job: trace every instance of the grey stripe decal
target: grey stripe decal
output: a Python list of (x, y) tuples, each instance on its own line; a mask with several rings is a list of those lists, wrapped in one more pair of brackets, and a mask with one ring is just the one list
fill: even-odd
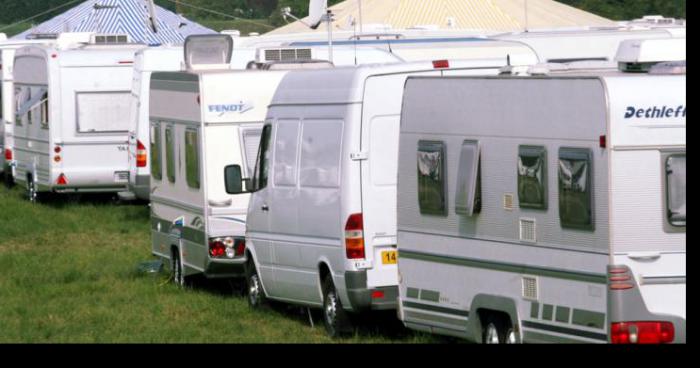
[(608, 338), (606, 334), (603, 334), (575, 329), (558, 326), (551, 325), (528, 321), (522, 321), (523, 328), (524, 327), (564, 334), (592, 339), (598, 340), (607, 341)]
[(160, 233), (168, 235), (173, 228), (180, 230), (181, 238), (188, 241), (200, 244), (205, 244), (206, 233), (203, 230), (186, 227), (174, 227), (171, 221), (169, 221), (153, 217), (151, 218), (152, 228), (153, 231), (158, 232), (158, 224), (160, 223), (161, 226)]
[(434, 302), (438, 302), (439, 300), (439, 292), (428, 290), (422, 289), (420, 293), (420, 299), (423, 300)]
[(641, 284), (644, 285), (669, 284), (686, 284), (686, 276), (643, 276), (641, 280)]
[(464, 320), (461, 320), (442, 316), (430, 315), (422, 313), (414, 312), (410, 311), (406, 311), (404, 315), (408, 318), (411, 318), (428, 321), (432, 321), (438, 323), (454, 326), (456, 326), (451, 329), (457, 329), (463, 331), (466, 329), (466, 324)]
[(419, 293), (419, 289), (407, 287), (407, 297), (409, 298), (418, 299)]
[(562, 306), (557, 306), (556, 309), (555, 318), (556, 322), (569, 323), (570, 309), (570, 308)]
[(469, 317), (469, 311), (456, 309), (437, 306), (424, 304), (420, 303), (410, 302), (405, 301), (402, 303), (403, 307), (409, 308), (420, 309), (435, 312), (455, 315), (463, 317)]
[(607, 278), (605, 274), (600, 274), (586, 273), (522, 265), (473, 259), (432, 254), (403, 250), (399, 250), (399, 257), (418, 260), (440, 263), (462, 266), (480, 268), (513, 273), (537, 275), (539, 276), (593, 283), (603, 284), (607, 284)]
[(552, 343), (550, 342), (561, 343), (574, 343), (579, 344), (584, 343), (588, 343), (588, 341), (582, 340), (573, 339), (559, 336), (550, 335), (532, 331), (523, 331), (525, 341), (545, 342)]
[(553, 305), (548, 304), (544, 304), (543, 306), (542, 317), (543, 320), (547, 320), (551, 321), (552, 320), (553, 312)]
[(236, 218), (230, 217), (217, 217), (219, 218), (229, 220), (240, 223), (245, 224), (246, 224), (246, 221), (241, 220)]
[(577, 325), (594, 328), (603, 329), (605, 328), (605, 314), (603, 313), (584, 310), (574, 309), (571, 323)]
[(168, 206), (174, 207), (179, 209), (195, 213), (196, 214), (202, 216), (204, 215), (204, 209), (201, 207), (193, 206), (186, 203), (164, 198), (162, 197), (151, 195), (149, 200), (153, 203)]
[(178, 92), (195, 93), (199, 91), (199, 87), (196, 82), (184, 81), (151, 80), (151, 89), (156, 90), (173, 91)]

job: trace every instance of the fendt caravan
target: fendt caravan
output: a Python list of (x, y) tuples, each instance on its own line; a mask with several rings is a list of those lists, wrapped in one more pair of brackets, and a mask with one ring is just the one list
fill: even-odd
[[(236, 188), (229, 185), (251, 176), (266, 111), (279, 82), (288, 71), (232, 70), (233, 45), (229, 36), (188, 36), (184, 49), (186, 68), (180, 72), (154, 72), (150, 79), (150, 125), (149, 140), (150, 190), (153, 255), (169, 262), (173, 280), (183, 286), (191, 275), (201, 274), (209, 278), (229, 278), (243, 275), (244, 263), (246, 212), (250, 195), (242, 187)], [(304, 67), (324, 67), (329, 63), (307, 63)]]
[(27, 197), (34, 202), (40, 194), (51, 192), (117, 192), (126, 190), (129, 176), (127, 144), (129, 121), (129, 110), (134, 53), (145, 46), (128, 44), (106, 45), (91, 44), (65, 48), (50, 46), (27, 46), (16, 51), (14, 73), (17, 107), (14, 134), (15, 140), (14, 144), (16, 167), (14, 180), (26, 186)]
[[(507, 63), (504, 58), (427, 62), (338, 68), (332, 70), (294, 71), (284, 76), (269, 108), (251, 185), (253, 193), (248, 209), (246, 240), (248, 299), (253, 308), (260, 305), (268, 298), (311, 307), (324, 307), (324, 325), (332, 337), (350, 328), (345, 313), (373, 309), (393, 309), (396, 305), (397, 290), (396, 255), (396, 171), (399, 118), (403, 85), (408, 75), (478, 75), (495, 74)], [(513, 65), (527, 65), (536, 61), (534, 55), (510, 59)]]
[[(621, 70), (577, 70), (532, 68), (533, 76), (464, 77), (444, 78), (421, 77), (409, 78), (405, 88), (401, 120), (398, 179), (398, 222), (399, 318), (410, 328), (488, 343), (542, 342), (615, 343), (665, 343), (686, 341), (686, 91), (685, 62), (654, 65), (654, 61), (685, 59), (685, 40), (623, 41), (617, 59)], [(648, 51), (655, 45), (665, 50), (660, 56)]]
[(26, 40), (0, 40), (0, 173), (4, 174), (4, 180), (7, 186), (13, 185), (14, 157), (12, 146), (14, 141), (13, 136), (15, 116), (15, 107), (16, 103), (15, 99), (13, 77), (14, 56), (16, 50), (22, 47), (30, 45), (47, 44), (53, 44), (60, 45), (64, 47), (73, 44), (88, 43), (92, 34), (88, 32), (78, 32), (74, 33), (63, 33), (51, 38)]

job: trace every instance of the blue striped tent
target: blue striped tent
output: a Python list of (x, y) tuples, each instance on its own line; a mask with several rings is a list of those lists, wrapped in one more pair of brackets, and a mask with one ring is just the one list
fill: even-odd
[(148, 21), (149, 16), (146, 0), (88, 0), (75, 7), (16, 36), (12, 39), (26, 39), (39, 34), (55, 34), (63, 32), (94, 32), (100, 34), (125, 34), (129, 35), (131, 42), (151, 45), (168, 44), (182, 44), (187, 36), (193, 34), (211, 34), (216, 32), (158, 6), (155, 7), (157, 22), (157, 32), (153, 32)]

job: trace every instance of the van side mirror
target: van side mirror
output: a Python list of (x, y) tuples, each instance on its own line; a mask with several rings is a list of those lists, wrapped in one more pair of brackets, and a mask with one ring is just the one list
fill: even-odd
[(250, 179), (242, 179), (242, 171), (240, 165), (230, 165), (225, 167), (224, 171), (226, 192), (229, 194), (239, 194), (246, 193), (250, 183)]

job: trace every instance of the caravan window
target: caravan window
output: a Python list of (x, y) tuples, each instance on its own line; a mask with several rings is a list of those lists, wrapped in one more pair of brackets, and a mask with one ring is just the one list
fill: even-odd
[(417, 164), (418, 188), (419, 205), (421, 214), (443, 215), (447, 214), (446, 207), (445, 184), (445, 147), (444, 142), (430, 141), (418, 141)]
[(162, 180), (162, 167), (161, 150), (162, 152), (161, 132), (160, 123), (155, 123), (151, 125), (150, 140), (150, 151), (151, 155), (150, 159), (151, 173), (153, 178), (157, 180)]
[(517, 178), (518, 196), (519, 204), (521, 208), (547, 209), (547, 180), (546, 175), (547, 171), (546, 148), (539, 146), (519, 146), (519, 151), (517, 169)]
[(273, 176), (275, 186), (295, 186), (297, 181), (297, 150), (299, 138), (298, 136), (300, 123), (296, 120), (280, 120), (277, 127), (275, 143), (274, 164), (274, 172)]
[(592, 206), (592, 187), (591, 182), (592, 164), (591, 153), (590, 149), (584, 148), (560, 148), (559, 152), (558, 171), (559, 195), (559, 215), (562, 228), (568, 228), (590, 230), (594, 229)]
[(176, 179), (175, 166), (175, 150), (173, 136), (173, 126), (167, 126), (165, 132), (166, 154), (166, 171), (169, 183), (175, 183)]
[(267, 186), (270, 157), (270, 146), (272, 126), (268, 124), (264, 126), (262, 133), (260, 144), (257, 157), (257, 161), (253, 178), (253, 187), (255, 191), (263, 189)]
[(49, 108), (48, 91), (47, 91), (43, 93), (40, 104), (40, 125), (42, 129), (48, 129), (49, 119)]
[(481, 206), (480, 161), (480, 146), (478, 141), (469, 140), (465, 140), (462, 145), (460, 156), (455, 211), (459, 214), (469, 216), (480, 212)]
[(29, 87), (15, 87), (15, 126), (23, 126), (23, 118), (28, 110), (23, 109), (24, 106), (28, 106), (30, 96)]
[(665, 162), (666, 174), (666, 218), (670, 225), (674, 227), (686, 227), (686, 153), (682, 154), (674, 154), (667, 157)]
[(78, 133), (86, 133), (126, 132), (129, 128), (131, 95), (130, 92), (80, 92), (76, 94), (77, 124)]
[(186, 174), (186, 180), (189, 187), (195, 189), (199, 189), (200, 187), (199, 153), (198, 148), (198, 134), (197, 130), (188, 128), (185, 132), (185, 152)]
[(243, 144), (245, 157), (245, 162), (247, 167), (248, 173), (247, 177), (250, 178), (254, 175), (254, 171), (256, 160), (256, 155), (258, 151), (260, 143), (262, 130), (259, 128), (246, 128), (243, 132), (242, 136), (243, 140)]

